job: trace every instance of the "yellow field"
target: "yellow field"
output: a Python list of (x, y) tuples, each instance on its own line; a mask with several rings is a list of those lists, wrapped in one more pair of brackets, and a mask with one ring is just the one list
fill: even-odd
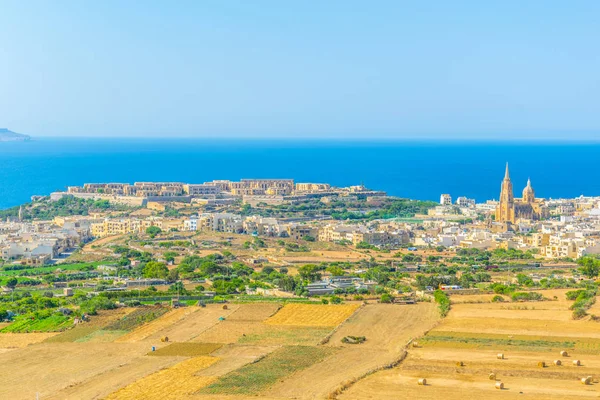
[(196, 376), (195, 374), (199, 371), (210, 366), (219, 360), (219, 358), (203, 356), (184, 361), (173, 366), (150, 375), (139, 380), (113, 393), (106, 398), (108, 400), (136, 400), (140, 399), (149, 400), (178, 400), (192, 394), (207, 385), (213, 382), (216, 378), (207, 376)]
[(265, 321), (266, 324), (279, 325), (327, 327), (332, 326), (337, 326), (353, 314), (359, 308), (359, 304), (335, 305), (305, 304), (288, 304), (271, 317)]

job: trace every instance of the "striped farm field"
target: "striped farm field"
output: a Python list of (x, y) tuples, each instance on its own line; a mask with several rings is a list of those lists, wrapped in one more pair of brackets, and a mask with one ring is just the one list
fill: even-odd
[(187, 315), (197, 311), (199, 309), (188, 308), (184, 307), (172, 310), (152, 321), (141, 326), (118, 339), (117, 342), (128, 343), (136, 342), (144, 339), (165, 328), (170, 326), (184, 318)]
[(136, 400), (140, 399), (149, 400), (176, 400), (184, 398), (201, 389), (212, 382), (217, 378), (208, 376), (196, 376), (196, 373), (203, 369), (208, 367), (218, 361), (219, 359), (215, 357), (198, 357), (186, 360), (166, 369), (157, 372), (143, 378), (109, 395), (105, 400)]
[(333, 327), (338, 325), (344, 321), (354, 313), (361, 306), (357, 304), (333, 305), (308, 304), (287, 304), (274, 315), (265, 321), (266, 324), (277, 325), (302, 326), (327, 327)]

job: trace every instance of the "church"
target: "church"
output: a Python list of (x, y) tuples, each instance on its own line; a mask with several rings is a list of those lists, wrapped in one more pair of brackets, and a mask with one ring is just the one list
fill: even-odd
[(500, 200), (495, 212), (495, 221), (498, 222), (516, 223), (519, 219), (538, 220), (545, 219), (548, 215), (548, 210), (543, 201), (535, 199), (535, 193), (531, 185), (530, 179), (523, 191), (523, 195), (521, 199), (514, 199), (513, 188), (509, 173), (508, 162), (506, 166), (505, 176), (501, 184)]

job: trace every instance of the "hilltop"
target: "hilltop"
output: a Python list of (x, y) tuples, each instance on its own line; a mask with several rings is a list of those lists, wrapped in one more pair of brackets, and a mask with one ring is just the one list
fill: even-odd
[(30, 136), (13, 132), (5, 128), (0, 128), (0, 142), (5, 141), (27, 141), (32, 140)]

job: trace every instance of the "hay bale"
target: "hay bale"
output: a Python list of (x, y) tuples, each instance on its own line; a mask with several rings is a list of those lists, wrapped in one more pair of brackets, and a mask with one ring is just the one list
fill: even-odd
[(587, 376), (589, 377), (581, 378), (581, 383), (585, 385), (590, 385), (592, 381), (592, 377), (591, 376)]
[(459, 362), (456, 362), (456, 366), (459, 367), (465, 366), (463, 365), (465, 364), (461, 361), (457, 361)]
[(225, 310), (229, 309), (228, 308), (228, 306), (227, 305), (223, 305), (222, 309)]
[(165, 337), (161, 337), (161, 342), (168, 342), (169, 340), (169, 339), (166, 335)]
[(574, 366), (580, 366), (581, 364), (580, 360), (573, 360), (573, 362), (572, 362)]
[(423, 386), (427, 384), (427, 382), (426, 378), (422, 378), (418, 379), (418, 385), (423, 385)]
[(501, 382), (496, 382), (495, 387), (495, 388), (500, 390), (504, 389), (504, 384)]
[(504, 359), (504, 354), (502, 353), (498, 353), (497, 355), (497, 359)]
[(490, 373), (488, 376), (489, 380), (496, 380), (496, 374), (494, 373)]
[(561, 360), (557, 360), (559, 359), (553, 361), (554, 366), (555, 365), (558, 366), (562, 365), (562, 364)]
[(561, 351), (560, 354), (562, 357), (568, 357), (568, 352), (566, 351)]
[(547, 367), (546, 366), (545, 362), (541, 361), (537, 363), (538, 367), (543, 368)]
[(418, 342), (417, 341), (413, 341), (415, 342), (412, 342), (412, 347), (414, 348), (418, 348), (419, 346)]

